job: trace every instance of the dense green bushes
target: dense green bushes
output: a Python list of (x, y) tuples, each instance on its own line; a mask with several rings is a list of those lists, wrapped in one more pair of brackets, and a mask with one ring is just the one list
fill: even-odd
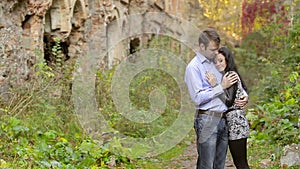
[[(132, 165), (128, 159), (120, 156), (114, 155), (105, 147), (97, 144), (87, 136), (79, 124), (75, 115), (71, 101), (71, 91), (69, 85), (71, 81), (70, 70), (64, 71), (64, 74), (50, 67), (43, 63), (36, 65), (36, 73), (30, 84), (25, 85), (10, 92), (10, 99), (8, 103), (1, 100), (0, 119), (0, 168), (65, 168), (106, 168), (112, 160), (114, 165), (127, 166)], [(60, 70), (65, 69), (63, 66)]]
[(275, 19), (274, 22), (269, 22), (256, 28), (251, 34), (244, 38), (240, 47), (234, 49), (236, 57), (242, 76), (244, 77), (249, 90), (250, 98), (250, 105), (247, 114), (252, 130), (249, 140), (249, 154), (250, 164), (255, 168), (260, 168), (260, 163), (261, 159), (270, 159), (272, 162), (270, 168), (280, 168), (280, 158), (282, 154), (282, 150), (283, 146), (293, 143), (299, 143), (300, 130), (298, 122), (300, 110), (300, 45), (300, 24), (298, 23), (300, 11), (295, 9), (293, 21), (289, 26), (284, 26), (289, 28), (283, 31), (281, 23), (276, 22), (276, 15), (272, 16)]
[[(65, 64), (61, 64), (62, 60), (57, 59), (58, 64), (51, 65), (51, 67), (44, 63), (36, 64), (36, 73), (30, 84), (22, 86), (18, 89), (11, 91), (11, 100), (8, 102), (1, 101), (0, 120), (0, 135), (1, 139), (0, 148), (0, 168), (108, 168), (111, 166), (123, 168), (136, 168), (138, 162), (128, 158), (113, 153), (107, 145), (98, 145), (86, 135), (77, 120), (71, 101), (71, 80), (73, 68), (69, 65)], [(165, 111), (160, 118), (156, 120), (154, 124), (142, 123), (135, 123), (122, 117), (116, 109), (111, 96), (111, 79), (115, 70), (111, 69), (97, 72), (97, 99), (99, 108), (111, 125), (122, 133), (132, 137), (149, 137), (158, 133), (164, 130), (176, 119), (180, 105), (180, 92), (174, 79), (165, 72), (154, 69), (141, 72), (131, 81), (130, 88), (130, 98), (132, 103), (140, 110), (149, 110), (149, 95), (152, 90), (156, 88), (163, 92), (167, 98), (166, 102), (167, 106)], [(59, 54), (59, 44), (58, 42), (53, 54)], [(169, 38), (165, 38), (163, 42), (166, 43)]]
[(299, 143), (299, 130), (298, 121), (300, 109), (299, 103), (300, 83), (299, 73), (300, 71), (300, 25), (297, 21), (299, 16), (295, 15), (294, 22), (288, 30), (284, 31), (281, 29), (281, 25), (275, 22), (268, 23), (268, 25), (264, 25), (244, 39), (241, 48), (236, 50), (236, 54), (244, 77), (246, 78), (247, 83), (250, 88), (250, 97), (252, 105), (248, 112), (248, 114), (253, 132), (252, 136), (254, 141), (275, 142), (284, 145), (291, 143)]

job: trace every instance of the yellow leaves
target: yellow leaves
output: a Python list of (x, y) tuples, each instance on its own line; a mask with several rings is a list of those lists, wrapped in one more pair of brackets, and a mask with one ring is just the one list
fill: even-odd
[(67, 142), (69, 141), (65, 138), (61, 137), (60, 140), (62, 142)]
[(300, 75), (296, 72), (292, 72), (289, 76), (289, 81), (293, 83), (297, 81), (299, 76)]
[(198, 0), (200, 5), (203, 9), (204, 13), (204, 16), (214, 20), (222, 20), (222, 18), (227, 17), (225, 16), (229, 14), (231, 15), (235, 15), (237, 11), (239, 6), (241, 6), (241, 2), (238, 0), (230, 0), (232, 1), (226, 0), (213, 0), (209, 1), (205, 0)]
[(290, 88), (286, 90), (285, 93), (285, 98), (288, 99), (292, 96), (291, 93), (291, 89)]
[(255, 19), (254, 24), (254, 28), (255, 30), (259, 30), (262, 26), (262, 22), (263, 23), (267, 22), (266, 18), (259, 16), (258, 15)]
[(216, 29), (221, 30), (221, 29), (226, 32), (230, 32), (227, 34), (231, 35), (233, 31), (237, 36), (233, 37), (236, 38), (240, 37), (237, 34), (241, 33), (241, 28), (240, 19), (242, 8), (242, 1), (238, 0), (213, 0), (209, 1), (205, 0), (198, 0), (200, 8), (201, 6), (203, 13), (203, 14), (210, 22), (211, 26), (215, 27)]
[(239, 36), (233, 32), (231, 35), (231, 36), (235, 37)]
[(5, 123), (2, 123), (1, 127), (4, 131), (5, 127)]
[(9, 168), (10, 166), (10, 164), (5, 161), (6, 160), (0, 159), (0, 168)]
[(221, 9), (219, 7), (219, 1), (213, 1), (199, 0), (199, 4), (200, 3), (202, 7), (203, 5), (204, 16), (205, 16), (213, 20), (216, 20), (218, 17), (221, 11)]

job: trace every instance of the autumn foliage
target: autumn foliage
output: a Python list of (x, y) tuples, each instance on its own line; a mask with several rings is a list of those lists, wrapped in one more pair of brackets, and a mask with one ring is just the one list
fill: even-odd
[(263, 26), (272, 22), (274, 22), (281, 25), (282, 29), (282, 33), (286, 33), (287, 27), (287, 26), (290, 22), (286, 8), (284, 4), (284, 0), (268, 0), (270, 1), (262, 0), (244, 0), (242, 6), (242, 13), (241, 20), (242, 30), (242, 34), (244, 37), (255, 30), (258, 29)]

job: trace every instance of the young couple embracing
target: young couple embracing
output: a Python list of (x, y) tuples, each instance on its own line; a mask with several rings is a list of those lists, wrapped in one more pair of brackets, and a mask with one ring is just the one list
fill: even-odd
[(244, 108), (248, 102), (248, 98), (247, 89), (238, 71), (231, 51), (225, 47), (220, 47), (220, 38), (215, 29), (210, 28), (201, 32), (199, 38), (199, 50), (195, 56), (186, 67), (185, 77), (185, 81), (189, 90), (190, 96), (194, 103), (196, 111), (194, 121), (194, 127), (197, 137), (197, 148), (198, 154), (197, 169), (224, 169), (225, 163), (228, 145), (235, 165), (237, 169), (249, 169), (247, 158), (247, 138), (249, 135), (249, 126)]

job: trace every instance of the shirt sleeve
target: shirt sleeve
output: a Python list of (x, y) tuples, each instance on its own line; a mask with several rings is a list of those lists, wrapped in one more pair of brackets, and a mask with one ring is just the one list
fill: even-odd
[(195, 105), (199, 105), (200, 106), (210, 101), (215, 98), (216, 98), (224, 92), (221, 85), (219, 83), (217, 86), (213, 87), (207, 82), (206, 83), (206, 78), (202, 76), (201, 72), (195, 68), (194, 67), (190, 67), (188, 66), (185, 73), (185, 81), (187, 85), (191, 98)]

